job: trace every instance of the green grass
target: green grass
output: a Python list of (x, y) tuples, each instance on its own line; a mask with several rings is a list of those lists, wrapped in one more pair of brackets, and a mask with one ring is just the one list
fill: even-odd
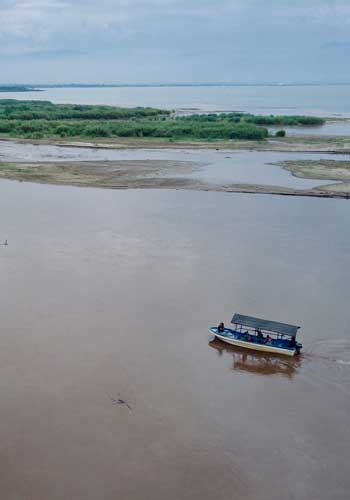
[(6, 172), (25, 173), (32, 173), (33, 171), (33, 169), (26, 167), (19, 166), (15, 164), (7, 163), (4, 163), (0, 164), (0, 172)]
[(18, 170), (18, 166), (17, 166), (13, 164), (7, 163), (4, 163), (0, 164), (0, 170), (3, 171), (7, 171), (11, 170), (16, 171)]

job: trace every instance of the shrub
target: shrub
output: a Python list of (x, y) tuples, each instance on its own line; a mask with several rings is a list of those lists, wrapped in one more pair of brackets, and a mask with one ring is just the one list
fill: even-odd
[(281, 129), (281, 130), (276, 131), (275, 136), (278, 137), (285, 137), (286, 135), (286, 131)]
[[(226, 140), (263, 140), (269, 135), (265, 126), (304, 125), (318, 125), (323, 123), (322, 119), (317, 117), (297, 116), (259, 116), (237, 112), (227, 113), (212, 113), (173, 117), (173, 112), (152, 108), (121, 108), (110, 106), (56, 104), (46, 101), (19, 101), (11, 100), (0, 100), (0, 133), (7, 134), (14, 137), (31, 137), (35, 134), (45, 137), (86, 137), (90, 138), (99, 137), (149, 137), (173, 139)], [(276, 133), (276, 137), (284, 137), (285, 131), (281, 130)]]

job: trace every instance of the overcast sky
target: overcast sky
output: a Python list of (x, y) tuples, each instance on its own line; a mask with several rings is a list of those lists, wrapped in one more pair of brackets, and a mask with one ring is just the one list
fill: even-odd
[(204, 82), (235, 82), (350, 81), (349, 61), (350, 49), (350, 0), (0, 0), (0, 82), (103, 82), (107, 83)]

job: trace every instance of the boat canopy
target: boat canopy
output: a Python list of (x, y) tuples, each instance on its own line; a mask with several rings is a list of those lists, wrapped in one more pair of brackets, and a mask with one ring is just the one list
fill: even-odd
[(298, 326), (272, 321), (257, 318), (238, 314), (235, 314), (232, 319), (231, 323), (240, 325), (252, 328), (259, 329), (284, 335), (292, 336), (296, 336), (297, 332), (300, 327)]

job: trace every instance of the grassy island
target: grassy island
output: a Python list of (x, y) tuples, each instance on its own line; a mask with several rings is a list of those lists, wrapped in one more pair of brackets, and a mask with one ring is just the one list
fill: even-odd
[(206, 114), (199, 114), (183, 117), (188, 120), (200, 122), (204, 120), (212, 122), (220, 122), (224, 121), (228, 123), (252, 124), (262, 126), (320, 126), (325, 123), (325, 119), (320, 117), (297, 115), (255, 115), (244, 113), (232, 112), (234, 113)]
[(8, 99), (0, 101), (0, 133), (1, 137), (35, 139), (84, 138), (92, 139), (105, 138), (153, 138), (171, 141), (184, 140), (210, 141), (223, 140), (237, 140), (262, 141), (268, 137), (268, 131), (263, 125), (319, 125), (323, 123), (323, 119), (311, 117), (304, 117), (258, 116), (239, 113), (210, 114), (186, 116), (176, 116), (170, 111), (151, 108), (126, 108), (97, 105), (86, 105), (54, 104), (48, 101), (21, 101)]

